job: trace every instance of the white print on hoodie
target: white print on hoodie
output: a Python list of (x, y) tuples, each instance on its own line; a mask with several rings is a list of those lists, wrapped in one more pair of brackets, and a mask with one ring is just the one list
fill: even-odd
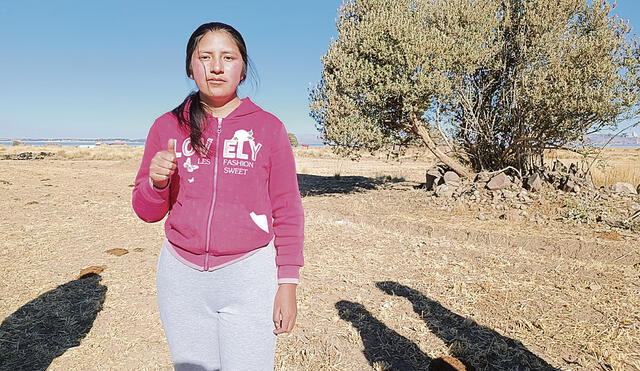
[(263, 145), (260, 143), (256, 144), (253, 135), (253, 130), (246, 131), (242, 129), (235, 131), (233, 139), (226, 139), (224, 142), (223, 158), (234, 158), (246, 160), (248, 159), (248, 154), (244, 153), (244, 143), (249, 141), (251, 152), (251, 157), (252, 161), (256, 161), (257, 154)]

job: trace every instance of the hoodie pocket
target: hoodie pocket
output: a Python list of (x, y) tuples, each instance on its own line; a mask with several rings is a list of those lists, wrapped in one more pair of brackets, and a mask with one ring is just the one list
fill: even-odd
[(235, 234), (246, 233), (254, 234), (257, 233), (269, 233), (268, 219), (266, 215), (251, 211), (243, 203), (233, 202), (220, 202), (216, 204), (216, 212), (215, 223), (219, 223), (218, 228), (225, 233)]
[(267, 243), (270, 235), (269, 219), (267, 215), (250, 210), (244, 204), (237, 202), (221, 202), (216, 204), (213, 227), (213, 242), (215, 250), (223, 254), (241, 253)]
[(184, 201), (176, 200), (171, 209), (168, 217), (166, 222), (169, 224), (170, 229), (182, 237), (183, 240), (187, 240), (192, 239), (195, 235), (195, 231), (190, 224), (189, 220), (185, 217), (188, 216), (188, 211), (183, 204)]

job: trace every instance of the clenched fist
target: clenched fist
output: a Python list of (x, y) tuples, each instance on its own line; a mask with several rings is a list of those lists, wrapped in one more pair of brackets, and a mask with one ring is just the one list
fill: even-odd
[(175, 149), (175, 139), (169, 139), (168, 144), (168, 149), (166, 150), (160, 151), (155, 154), (150, 163), (149, 174), (154, 186), (158, 188), (164, 188), (168, 185), (170, 177), (173, 175), (177, 167), (177, 163)]

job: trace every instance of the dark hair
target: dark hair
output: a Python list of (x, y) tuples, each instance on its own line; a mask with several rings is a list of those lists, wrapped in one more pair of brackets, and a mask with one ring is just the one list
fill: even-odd
[[(189, 130), (192, 147), (202, 155), (208, 155), (208, 152), (202, 140), (202, 133), (206, 128), (202, 126), (205, 121), (206, 113), (201, 105), (199, 91), (196, 90), (188, 95), (183, 102), (171, 111), (178, 119), (179, 125)], [(239, 50), (243, 60), (243, 67), (241, 83), (245, 81), (249, 69), (250, 61), (248, 57), (246, 45), (242, 36), (236, 29), (229, 25), (218, 22), (212, 22), (201, 25), (193, 32), (188, 41), (186, 49), (186, 70), (187, 76), (192, 75), (191, 65), (192, 55), (202, 37), (209, 32), (220, 31), (224, 31), (228, 33), (235, 42)], [(189, 102), (189, 116), (188, 118), (182, 113)]]

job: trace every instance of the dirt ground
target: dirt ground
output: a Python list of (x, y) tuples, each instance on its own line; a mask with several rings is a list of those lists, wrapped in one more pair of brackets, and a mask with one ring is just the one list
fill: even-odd
[[(479, 211), (463, 207), (441, 206), (418, 188), (430, 160), (420, 158), (390, 163), (369, 156), (357, 164), (320, 151), (297, 149), (296, 156), (305, 215), (305, 261), (298, 290), (298, 320), (292, 333), (277, 337), (276, 370), (426, 370), (431, 359), (450, 354), (471, 363), (479, 370), (557, 369), (562, 370), (640, 370), (640, 235), (626, 231), (610, 231), (552, 220), (546, 223), (477, 217)], [(148, 224), (137, 218), (131, 207), (130, 196), (141, 149), (132, 149), (132, 154), (112, 159), (86, 159), (0, 160), (0, 257), (2, 264), (0, 276), (0, 362), (30, 363), (36, 357), (52, 370), (172, 370), (171, 361), (155, 301), (155, 269), (163, 235), (162, 222)], [(76, 279), (82, 268), (100, 266), (103, 272), (90, 278)], [(129, 252), (118, 257), (105, 251), (118, 247)]]

